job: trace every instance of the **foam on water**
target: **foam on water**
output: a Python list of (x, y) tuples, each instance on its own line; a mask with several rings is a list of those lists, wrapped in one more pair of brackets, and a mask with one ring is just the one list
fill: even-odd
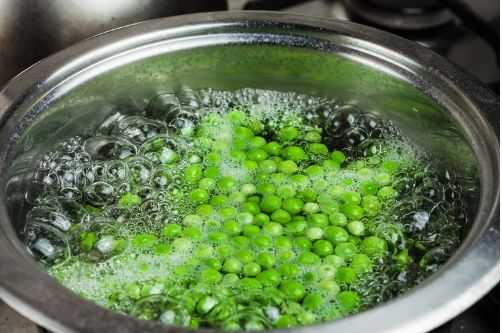
[[(461, 190), (455, 180), (455, 170), (445, 169), (433, 156), (408, 140), (391, 122), (331, 100), (290, 93), (245, 89), (235, 92), (193, 91), (188, 89), (176, 94), (165, 94), (154, 98), (146, 108), (132, 115), (113, 114), (89, 137), (74, 137), (47, 153), (41, 160), (33, 182), (28, 186), (25, 199), (32, 207), (26, 216), (25, 238), (36, 259), (57, 279), (73, 291), (102, 306), (143, 318), (181, 325), (208, 325), (231, 329), (251, 329), (273, 327), (280, 315), (290, 314), (297, 317), (300, 325), (312, 323), (299, 314), (310, 313), (319, 321), (341, 317), (378, 305), (408, 290), (434, 272), (459, 246), (459, 230), (467, 220)], [(389, 251), (371, 256), (373, 269), (358, 275), (356, 280), (348, 283), (337, 281), (341, 292), (352, 291), (360, 295), (356, 307), (343, 306), (337, 292), (326, 293), (319, 290), (319, 267), (329, 263), (322, 259), (315, 265), (302, 265), (297, 258), (304, 250), (292, 247), (293, 258), (287, 262), (298, 266), (299, 274), (291, 279), (301, 282), (309, 294), (321, 294), (324, 302), (315, 311), (285, 298), (249, 317), (215, 323), (212, 315), (186, 321), (178, 308), (171, 308), (177, 303), (190, 307), (185, 298), (202, 285), (212, 295), (218, 295), (217, 290), (208, 284), (199, 284), (207, 267), (203, 262), (208, 257), (217, 257), (223, 263), (241, 249), (232, 243), (232, 235), (222, 242), (214, 242), (207, 237), (212, 231), (226, 232), (223, 226), (226, 221), (237, 221), (243, 230), (251, 222), (236, 216), (224, 218), (217, 211), (222, 207), (232, 207), (242, 213), (242, 198), (250, 195), (235, 194), (245, 184), (260, 185), (256, 179), (261, 167), (255, 169), (242, 165), (251, 142), (237, 138), (233, 131), (238, 125), (249, 128), (268, 142), (279, 141), (284, 146), (298, 146), (307, 151), (307, 158), (298, 162), (297, 174), (304, 174), (309, 166), (329, 160), (332, 151), (342, 150), (347, 158), (342, 167), (309, 176), (306, 183), (296, 183), (276, 169), (266, 181), (278, 186), (292, 186), (297, 195), (309, 187), (343, 207), (339, 194), (349, 191), (361, 193), (361, 183), (371, 181), (381, 187), (391, 186), (398, 191), (396, 200), (381, 199), (383, 208), (378, 213), (360, 218), (366, 229), (364, 236), (351, 236), (349, 240), (360, 248), (361, 239), (375, 235), (387, 242)], [(186, 177), (185, 172), (190, 165), (199, 165), (203, 173), (212, 165), (209, 152), (220, 154), (219, 177), (233, 177), (240, 184), (230, 191), (221, 190), (216, 186), (209, 196), (224, 195), (228, 197), (227, 203), (194, 220), (189, 218), (199, 207), (190, 200), (190, 193), (199, 186)], [(277, 269), (281, 263), (277, 255), (281, 250), (273, 245), (278, 236), (285, 235), (286, 225), (278, 235), (262, 232), (249, 238), (249, 248), (256, 257), (262, 252), (269, 252), (276, 260), (270, 269)], [(182, 233), (168, 238), (162, 231), (170, 223), (179, 224), (185, 231), (193, 222), (202, 235), (197, 239), (190, 239)], [(309, 153), (308, 133), (321, 140), (330, 150), (329, 154)], [(238, 294), (229, 298), (239, 302), (239, 297), (255, 297), (231, 283), (221, 282), (223, 286)], [(272, 239), (272, 245), (264, 250), (252, 245), (255, 238), (264, 234)], [(141, 311), (146, 301), (150, 307), (162, 303), (165, 311), (154, 316)], [(196, 258), (197, 249), (204, 244), (212, 246), (207, 255)], [(218, 254), (218, 246), (230, 245), (234, 252), (228, 255)], [(350, 268), (350, 260), (340, 265)], [(314, 272), (314, 282), (306, 277)], [(328, 226), (316, 227), (323, 232)], [(384, 168), (386, 161), (395, 162)], [(301, 213), (309, 221), (309, 214)]]

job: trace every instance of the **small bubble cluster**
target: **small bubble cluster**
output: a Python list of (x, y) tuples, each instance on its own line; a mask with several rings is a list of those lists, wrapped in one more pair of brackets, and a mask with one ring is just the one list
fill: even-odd
[(463, 190), (458, 184), (452, 163), (437, 158), (410, 142), (393, 123), (351, 106), (331, 100), (290, 93), (245, 89), (234, 92), (196, 91), (186, 89), (174, 94), (162, 94), (151, 100), (146, 108), (133, 114), (112, 113), (89, 137), (73, 137), (52, 150), (39, 161), (32, 182), (27, 186), (24, 198), (29, 207), (22, 232), (31, 254), (55, 278), (80, 295), (104, 307), (140, 318), (183, 327), (216, 327), (226, 330), (256, 330), (301, 326), (343, 317), (371, 308), (407, 291), (437, 270), (459, 246), (461, 228), (468, 223)]

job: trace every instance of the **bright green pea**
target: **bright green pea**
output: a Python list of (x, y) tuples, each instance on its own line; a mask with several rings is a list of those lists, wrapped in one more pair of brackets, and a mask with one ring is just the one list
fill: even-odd
[(281, 185), (277, 190), (277, 196), (281, 198), (282, 199), (293, 198), (296, 194), (296, 192), (293, 186), (289, 185)]
[(254, 224), (259, 227), (263, 227), (262, 226), (270, 221), (270, 217), (267, 214), (259, 213), (254, 216)]
[(261, 283), (256, 279), (254, 278), (243, 278), (239, 280), (239, 287), (244, 290), (250, 290), (257, 289), (261, 289), (262, 287)]
[(287, 180), (287, 178), (285, 174), (281, 173), (274, 173), (270, 175), (272, 181), (276, 184), (280, 184)]
[(251, 214), (253, 216), (258, 214), (261, 212), (260, 207), (259, 205), (253, 202), (247, 202), (242, 205), (242, 209), (247, 213)]
[(247, 161), (242, 162), (242, 166), (248, 170), (248, 171), (253, 172), (257, 170), (258, 168), (258, 163), (254, 161), (249, 160), (245, 160)]
[(262, 252), (258, 254), (256, 258), (257, 263), (261, 265), (262, 269), (268, 269), (272, 268), (275, 262), (274, 256), (271, 254), (267, 252)]
[(210, 283), (216, 283), (220, 282), (222, 278), (222, 274), (214, 269), (208, 268), (203, 271), (201, 275), (201, 279), (205, 282)]
[(341, 211), (347, 218), (352, 219), (361, 219), (363, 216), (363, 211), (361, 207), (353, 203), (348, 203), (343, 206), (342, 205)]
[(357, 247), (353, 244), (349, 242), (339, 243), (335, 248), (334, 253), (339, 256), (346, 261), (348, 261), (352, 259), (357, 253), (358, 252)]
[(303, 251), (307, 251), (311, 249), (312, 245), (311, 241), (308, 238), (304, 237), (296, 237), (293, 242), (296, 248), (297, 248)]
[(278, 165), (278, 170), (283, 173), (286, 174), (292, 174), (298, 171), (298, 167), (296, 163), (292, 160), (287, 160), (280, 162)]
[(337, 270), (337, 268), (335, 268), (335, 266), (327, 264), (325, 264), (320, 266), (319, 266), (317, 270), (317, 273), (321, 281), (322, 280), (332, 280), (334, 277)]
[(270, 214), (277, 210), (281, 207), (282, 203), (282, 199), (276, 196), (272, 195), (272, 196), (267, 197), (261, 201), (259, 206), (262, 212), (269, 214)]
[(219, 302), (213, 298), (209, 296), (206, 296), (199, 301), (196, 307), (197, 313), (202, 316), (210, 312)]
[(324, 257), (333, 253), (333, 246), (329, 241), (323, 240), (318, 240), (313, 244), (312, 251), (316, 254), (321, 257)]
[(213, 253), (214, 249), (212, 246), (206, 244), (202, 244), (196, 249), (194, 253), (196, 257), (201, 259), (210, 257)]
[(309, 176), (310, 177), (319, 175), (323, 173), (323, 168), (317, 165), (310, 165), (305, 171), (305, 175)]
[(338, 203), (331, 201), (327, 201), (320, 204), (320, 208), (322, 213), (328, 215), (328, 216), (334, 213), (340, 212), (339, 211), (339, 207)]
[(244, 263), (249, 263), (253, 261), (255, 257), (254, 253), (251, 250), (247, 249), (242, 249), (238, 251), (236, 255), (237, 259)]
[(314, 226), (319, 227), (324, 227), (329, 225), (329, 223), (328, 216), (327, 216), (323, 214), (313, 214), (309, 216), (309, 223)]
[(381, 164), (381, 168), (387, 172), (391, 173), (396, 171), (398, 167), (397, 163), (395, 161), (389, 160), (390, 161), (386, 161)]
[(214, 211), (214, 207), (208, 204), (202, 204), (197, 207), (195, 211), (196, 215), (204, 216), (208, 216), (212, 214)]
[(248, 225), (243, 229), (242, 234), (244, 236), (249, 237), (249, 238), (254, 236), (261, 232), (261, 230), (258, 226), (254, 225)]
[(227, 204), (228, 202), (228, 197), (224, 195), (216, 195), (218, 196), (213, 196), (210, 202), (211, 205), (216, 206), (222, 206)]
[(259, 273), (256, 277), (256, 279), (260, 281), (264, 286), (270, 286), (277, 287), (282, 281), (281, 275), (276, 271), (274, 270), (266, 270)]
[(307, 176), (300, 174), (296, 174), (290, 177), (292, 182), (297, 188), (306, 186), (309, 184), (309, 180)]
[(328, 194), (319, 194), (316, 200), (317, 203), (321, 204), (329, 202), (332, 202), (332, 199), (330, 195)]
[(278, 268), (278, 272), (284, 277), (294, 277), (298, 276), (300, 272), (298, 267), (296, 265), (289, 263), (282, 263)]
[(263, 195), (267, 195), (274, 194), (276, 189), (276, 186), (272, 183), (264, 182), (266, 183), (262, 183), (257, 186), (258, 193), (262, 194)]
[(369, 177), (373, 175), (373, 170), (368, 168), (362, 168), (357, 171), (358, 176), (359, 175), (365, 177)]
[(205, 160), (206, 163), (211, 166), (218, 165), (221, 163), (221, 155), (217, 153), (210, 153), (206, 155)]
[(359, 204), (361, 201), (361, 197), (357, 192), (351, 191), (346, 191), (342, 196), (342, 200), (346, 203)]
[(250, 277), (254, 277), (258, 275), (261, 271), (261, 268), (259, 264), (255, 263), (250, 263), (246, 265), (245, 264), (243, 271), (244, 275)]
[(237, 125), (244, 123), (247, 118), (246, 114), (243, 112), (237, 109), (234, 110), (229, 112), (227, 116), (230, 121), (234, 124), (238, 124)]
[(244, 140), (236, 140), (232, 142), (232, 146), (237, 149), (242, 150), (246, 149), (247, 145), (247, 142)]
[(209, 201), (209, 195), (206, 190), (205, 190), (198, 188), (199, 189), (192, 190), (189, 195), (190, 200), (194, 203), (196, 204), (200, 204), (206, 202), (208, 199)]
[(142, 247), (149, 247), (157, 244), (159, 242), (158, 241), (157, 237), (147, 234), (143, 234), (145, 235), (138, 235), (134, 237), (132, 243), (137, 246)]
[(300, 137), (300, 134), (296, 128), (292, 127), (283, 127), (279, 132), (279, 133), (278, 137), (283, 141), (288, 142), (296, 138)]
[(265, 150), (258, 148), (253, 148), (247, 152), (247, 155), (248, 159), (257, 162), (261, 162), (267, 159), (268, 158), (268, 154)]
[(331, 154), (331, 160), (332, 160), (340, 164), (342, 164), (345, 160), (345, 154), (340, 151), (336, 151)]
[[(340, 164), (332, 160), (325, 160), (322, 165), (325, 170), (336, 170), (340, 169)], [(337, 173), (334, 173), (334, 175), (337, 175)], [(334, 178), (336, 178), (335, 176)]]
[(227, 245), (221, 245), (216, 248), (216, 250), (217, 254), (222, 257), (229, 257), (233, 255), (234, 251), (234, 250), (231, 246)]
[(262, 230), (263, 232), (272, 236), (278, 236), (283, 234), (283, 226), (280, 224), (276, 222), (269, 222), (262, 227)]
[(169, 245), (165, 244), (160, 244), (155, 247), (155, 254), (159, 255), (171, 253), (172, 249)]
[(166, 237), (175, 237), (181, 234), (182, 230), (182, 228), (180, 225), (172, 223), (170, 223), (166, 225), (163, 230), (163, 235)]
[(237, 210), (233, 207), (223, 207), (218, 210), (218, 214), (222, 217), (228, 219), (232, 218), (237, 214)]
[(244, 195), (249, 196), (255, 194), (257, 190), (256, 186), (252, 184), (246, 184), (242, 185), (240, 192), (244, 194)]
[(363, 254), (356, 254), (352, 260), (351, 264), (351, 268), (358, 274), (364, 273), (373, 271), (372, 270), (372, 262), (370, 258), (367, 255)]
[(196, 165), (192, 165), (188, 167), (187, 167), (184, 172), (184, 176), (186, 180), (189, 184), (195, 184), (202, 176), (202, 170), (200, 166)]
[(245, 236), (236, 236), (232, 238), (232, 244), (237, 248), (245, 247), (249, 245), (249, 238)]
[(385, 173), (379, 173), (374, 176), (375, 181), (379, 184), (384, 186), (390, 184), (391, 180), (391, 178), (390, 174), (383, 172)]
[(386, 241), (375, 236), (369, 236), (362, 241), (360, 246), (363, 251), (364, 252), (369, 255), (374, 255), (378, 256), (387, 251), (388, 250), (388, 246)]
[(320, 291), (323, 293), (325, 293), (331, 295), (336, 295), (339, 293), (340, 289), (340, 288), (336, 282), (334, 281), (329, 280), (326, 280), (319, 282), (318, 286)]
[(349, 241), (351, 243), (355, 245), (356, 245), (360, 244), (362, 240), (361, 239), (360, 237), (356, 236), (350, 236)]
[(356, 308), (359, 302), (359, 297), (356, 292), (350, 291), (343, 291), (338, 295), (338, 299), (341, 306), (349, 310)]
[(231, 160), (238, 162), (242, 162), (246, 161), (247, 157), (246, 154), (238, 150), (233, 150), (228, 152), (228, 155)]
[(223, 228), (225, 232), (232, 236), (234, 236), (239, 235), (241, 231), (241, 227), (240, 224), (234, 221), (228, 221), (224, 223)]
[(255, 179), (256, 177), (256, 181), (260, 183), (263, 182), (265, 182), (270, 179), (270, 174), (266, 172), (261, 171), (257, 173)]
[(285, 280), (280, 284), (280, 289), (285, 295), (289, 296), (292, 300), (297, 301), (297, 302), (302, 300), (305, 296), (306, 292), (304, 286), (299, 283), (295, 281), (291, 280)]
[(300, 213), (302, 211), (304, 204), (300, 199), (294, 198), (287, 198), (283, 201), (282, 206), (282, 208), (287, 212), (292, 215), (296, 215)]
[(204, 170), (204, 175), (205, 177), (210, 178), (217, 179), (219, 176), (220, 172), (218, 168), (214, 167), (207, 167), (205, 171)]
[(323, 155), (327, 155), (329, 151), (326, 145), (318, 143), (311, 143), (308, 147), (308, 149), (307, 149), (310, 154)]
[(238, 274), (242, 271), (242, 263), (238, 260), (234, 258), (231, 258), (226, 260), (223, 266), (223, 271), (227, 273)]
[(188, 227), (183, 231), (183, 235), (187, 238), (191, 239), (196, 240), (200, 239), (202, 236), (202, 232), (198, 229), (194, 227)]
[(291, 146), (284, 149), (283, 150), (281, 156), (284, 160), (291, 160), (296, 162), (300, 161), (305, 158), (306, 155), (304, 150), (301, 148), (297, 146)]
[(377, 193), (377, 197), (381, 200), (385, 201), (395, 197), (397, 196), (397, 191), (391, 187), (387, 186), (383, 186)]
[(243, 194), (239, 192), (233, 192), (229, 195), (229, 199), (232, 203), (239, 204), (243, 204), (245, 201), (246, 203), (246, 196)]
[(269, 154), (273, 156), (279, 156), (282, 150), (282, 146), (278, 143), (274, 141), (273, 141), (271, 142), (270, 142), (263, 147), (263, 151), (264, 150)]
[(306, 233), (308, 226), (305, 220), (300, 220), (298, 221), (293, 221), (286, 226), (285, 233), (290, 236), (298, 236), (302, 235)]
[(317, 281), (317, 275), (313, 272), (308, 272), (304, 274), (303, 273), (302, 280), (307, 284), (311, 284)]
[(321, 134), (318, 133), (314, 131), (312, 131), (307, 133), (306, 133), (304, 137), (304, 140), (308, 142), (316, 143), (321, 142), (322, 138)]
[(343, 187), (339, 185), (334, 185), (329, 188), (329, 194), (334, 198), (338, 198), (342, 196), (342, 195), (345, 191)]
[(320, 259), (318, 255), (314, 253), (307, 251), (303, 251), (305, 252), (300, 253), (297, 260), (299, 264), (304, 265), (315, 265), (319, 263), (320, 261)]
[(191, 242), (189, 239), (183, 238), (176, 238), (172, 243), (172, 245), (176, 250), (181, 251), (186, 251), (190, 248), (191, 244)]
[(319, 204), (311, 202), (306, 202), (308, 203), (305, 203), (302, 209), (306, 214), (314, 214), (319, 212), (320, 211), (320, 207)]
[(260, 170), (261, 170), (264, 172), (270, 173), (274, 173), (277, 169), (277, 165), (274, 161), (270, 160), (265, 160), (259, 163), (259, 165)]
[(275, 241), (275, 245), (277, 248), (284, 249), (288, 249), (292, 248), (293, 244), (292, 240), (290, 238), (283, 236), (279, 236)]
[(317, 227), (312, 227), (307, 229), (306, 234), (307, 238), (311, 240), (318, 240), (322, 238), (323, 238), (324, 234), (323, 230), (321, 228)]
[(238, 182), (232, 177), (228, 177), (230, 176), (226, 177), (222, 177), (218, 182), (217, 185), (219, 190), (223, 192), (230, 192), (237, 188)]
[(370, 195), (366, 195), (363, 199), (361, 203), (361, 206), (364, 212), (367, 216), (374, 216), (378, 214), (381, 210), (382, 208), (382, 204), (378, 198), (378, 197)]
[(208, 234), (208, 238), (210, 241), (217, 242), (222, 242), (227, 240), (227, 236), (225, 233), (218, 231), (214, 231)]
[(326, 264), (334, 266), (336, 268), (340, 267), (340, 266), (344, 265), (344, 260), (340, 256), (334, 255), (329, 255), (324, 258), (324, 261)]
[(287, 262), (292, 260), (295, 258), (295, 254), (292, 252), (288, 250), (284, 250), (286, 251), (280, 251), (277, 255), (277, 259), (281, 262)]
[(249, 141), (250, 146), (254, 148), (260, 148), (264, 147), (267, 143), (265, 139), (264, 138), (259, 136), (252, 137)]
[(183, 220), (183, 224), (190, 226), (199, 227), (201, 226), (203, 221), (201, 217), (197, 215), (186, 215)]
[(377, 193), (378, 189), (378, 185), (371, 181), (365, 181), (360, 184), (360, 189), (363, 194), (368, 195), (374, 195)]
[(234, 134), (237, 138), (244, 139), (251, 139), (253, 136), (254, 138), (254, 133), (249, 129), (245, 127), (239, 127), (241, 126), (234, 128)]
[(343, 226), (347, 224), (347, 217), (342, 213), (334, 213), (329, 216), (329, 220), (332, 225), (334, 225)]
[(218, 152), (220, 152), (225, 151), (229, 149), (229, 145), (227, 142), (221, 141), (214, 141), (212, 145), (213, 151)]
[(272, 243), (272, 240), (267, 236), (263, 235), (259, 235), (254, 238), (253, 243), (256, 247), (261, 248), (267, 248), (271, 247)]
[(354, 270), (350, 267), (342, 267), (337, 270), (336, 275), (336, 280), (342, 283), (351, 283), (355, 281), (357, 277), (357, 276)]
[(347, 229), (352, 235), (359, 236), (363, 235), (365, 230), (365, 227), (363, 223), (359, 221), (352, 221), (347, 225)]
[(312, 203), (316, 201), (317, 198), (317, 194), (314, 190), (310, 189), (305, 189), (300, 193), (299, 197), (303, 202), (307, 203), (312, 202)]
[(283, 225), (285, 225), (290, 222), (292, 218), (289, 212), (280, 209), (275, 211), (270, 216), (272, 221), (277, 222)]
[(308, 294), (303, 300), (302, 305), (307, 309), (313, 311), (320, 309), (324, 301), (322, 297), (318, 294)]

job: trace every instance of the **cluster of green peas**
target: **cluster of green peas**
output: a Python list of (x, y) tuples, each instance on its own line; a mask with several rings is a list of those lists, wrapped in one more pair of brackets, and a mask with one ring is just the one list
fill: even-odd
[[(390, 185), (391, 176), (398, 168), (398, 164), (390, 159), (378, 166), (379, 173), (356, 162), (343, 169), (345, 155), (340, 151), (329, 152), (327, 147), (321, 143), (321, 130), (299, 126), (288, 126), (278, 130), (272, 141), (260, 136), (266, 125), (258, 121), (249, 121), (244, 113), (235, 110), (227, 115), (230, 125), (216, 114), (209, 114), (196, 134), (205, 139), (208, 150), (203, 163), (190, 165), (183, 171), (185, 182), (192, 186), (188, 198), (193, 207), (193, 214), (186, 215), (180, 223), (169, 223), (163, 228), (162, 237), (168, 241), (160, 245), (156, 235), (137, 235), (132, 242), (137, 246), (155, 245), (155, 253), (159, 255), (177, 251), (186, 253), (190, 250), (192, 258), (185, 265), (176, 267), (172, 273), (179, 279), (200, 271), (198, 278), (202, 283), (232, 285), (235, 293), (267, 287), (277, 288), (287, 299), (301, 304), (304, 310), (295, 317), (283, 315), (272, 323), (276, 328), (310, 324), (357, 311), (359, 306), (359, 296), (347, 287), (361, 274), (371, 272), (375, 261), (388, 251), (387, 241), (370, 234), (365, 222), (381, 213), (383, 204), (398, 194)], [(202, 317), (218, 304), (213, 297), (207, 296), (200, 300), (196, 307), (197, 315)], [(328, 300), (336, 300), (329, 318), (319, 316), (326, 306)], [(397, 259), (405, 263), (409, 259), (404, 251)], [(342, 170), (347, 174), (352, 173), (357, 177), (338, 177)], [(137, 292), (144, 296), (149, 295), (147, 288)], [(231, 176), (233, 169), (239, 176)]]

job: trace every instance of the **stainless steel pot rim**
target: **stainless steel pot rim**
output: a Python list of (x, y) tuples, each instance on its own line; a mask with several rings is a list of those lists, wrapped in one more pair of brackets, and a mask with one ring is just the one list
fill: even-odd
[[(13, 130), (8, 122), (16, 105), (41, 99), (59, 84), (58, 78), (81, 74), (89, 64), (128, 52), (131, 47), (138, 48), (159, 42), (168, 37), (194, 35), (201, 32), (215, 31), (223, 26), (242, 34), (242, 29), (264, 29), (289, 34), (304, 34), (308, 36), (309, 32), (321, 32), (328, 39), (334, 36), (343, 36), (354, 48), (366, 51), (365, 45), (371, 45), (376, 56), (381, 53), (398, 66), (413, 68), (418, 71), (435, 70), (441, 83), (460, 93), (470, 91), (470, 95), (462, 96), (463, 100), (484, 115), (476, 114), (476, 121), (489, 132), (488, 137), (498, 147), (498, 142), (493, 132), (498, 132), (498, 99), (475, 79), (466, 74), (444, 59), (422, 47), (393, 35), (360, 25), (312, 16), (264, 12), (223, 12), (189, 15), (155, 20), (123, 28), (88, 39), (45, 60), (22, 73), (0, 91), (0, 122), (3, 132)], [(327, 332), (336, 329), (354, 332), (367, 332), (370, 325), (372, 332), (422, 332), (432, 329), (464, 310), (492, 288), (499, 280), (499, 206), (486, 204), (481, 212), (482, 218), (492, 220), (485, 230), (480, 230), (480, 238), (472, 247), (462, 246), (452, 259), (436, 274), (416, 289), (388, 303), (355, 316), (316, 325), (315, 329)], [(0, 207), (0, 228), (4, 231), (0, 236), (0, 296), (11, 306), (37, 323), (56, 332), (104, 331), (109, 332), (143, 332), (190, 331), (150, 322), (142, 321), (103, 309), (81, 298), (59, 284), (38, 267), (24, 250), (22, 243), (17, 240), (5, 210)], [(15, 134), (0, 156), (5, 171), (9, 150), (18, 140)], [(499, 202), (498, 186), (492, 195), (491, 202)], [(299, 332), (313, 329), (313, 327), (304, 327), (289, 330)], [(456, 283), (461, 289), (451, 290), (447, 287)], [(79, 304), (76, 308), (68, 309), (67, 304)], [(32, 91), (35, 86), (41, 87), (39, 91)], [(493, 179), (498, 182), (498, 174)]]

